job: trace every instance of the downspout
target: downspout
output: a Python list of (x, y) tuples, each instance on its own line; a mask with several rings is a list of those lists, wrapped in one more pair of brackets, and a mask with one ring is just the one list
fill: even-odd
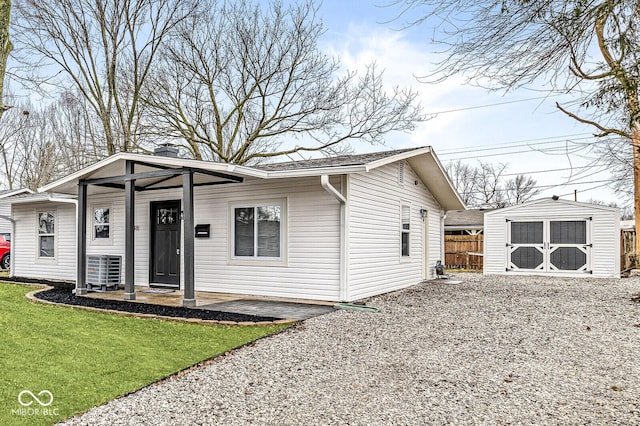
[(321, 175), (321, 185), (323, 189), (333, 196), (340, 204), (340, 255), (339, 278), (339, 291), (340, 301), (348, 301), (348, 287), (347, 264), (347, 251), (346, 236), (347, 232), (346, 209), (347, 200), (343, 194), (330, 184), (329, 175)]
[(443, 265), (446, 265), (445, 258), (446, 254), (445, 253), (445, 245), (444, 232), (444, 228), (445, 220), (447, 216), (447, 212), (443, 210), (441, 213), (440, 234), (442, 236), (441, 243), (441, 256), (440, 254), (441, 260)]
[(15, 249), (14, 244), (14, 240), (13, 236), (15, 235), (15, 221), (12, 216), (10, 216), (0, 215), (0, 219), (3, 219), (8, 221), (11, 222), (11, 237), (10, 262), (10, 268), (9, 277), (12, 278), (14, 277), (14, 257), (12, 253)]

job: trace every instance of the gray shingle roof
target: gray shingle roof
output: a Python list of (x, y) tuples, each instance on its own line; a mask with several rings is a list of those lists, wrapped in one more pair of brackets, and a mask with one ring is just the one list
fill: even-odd
[(255, 166), (256, 168), (267, 171), (290, 170), (294, 170), (318, 168), (346, 166), (359, 165), (363, 165), (395, 155), (423, 148), (422, 146), (417, 148), (412, 148), (361, 154), (347, 155), (305, 160), (266, 164)]
[(484, 213), (491, 211), (496, 209), (470, 209), (468, 210), (452, 210), (447, 212), (445, 219), (445, 226), (484, 226)]

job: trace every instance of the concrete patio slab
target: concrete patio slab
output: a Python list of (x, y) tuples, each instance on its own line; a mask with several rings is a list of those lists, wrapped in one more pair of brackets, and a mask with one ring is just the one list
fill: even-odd
[(258, 316), (267, 316), (284, 319), (289, 319), (304, 320), (334, 311), (334, 306), (273, 301), (259, 300), (251, 300), (243, 299), (198, 306), (197, 309), (213, 310), (223, 312), (239, 313)]
[[(194, 308), (215, 311), (296, 320), (302, 320), (325, 314), (334, 310), (333, 303), (316, 301), (295, 299), (287, 301), (281, 299), (242, 295), (205, 292), (197, 291), (196, 296), (196, 304)], [(136, 287), (136, 299), (127, 301), (133, 303), (152, 304), (177, 307), (182, 306), (183, 291), (177, 290), (156, 289), (145, 287)], [(106, 300), (124, 300), (124, 290), (102, 292), (90, 292), (82, 297)]]

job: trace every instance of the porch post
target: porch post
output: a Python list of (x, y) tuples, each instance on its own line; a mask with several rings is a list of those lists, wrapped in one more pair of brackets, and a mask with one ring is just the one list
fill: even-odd
[(127, 159), (125, 167), (125, 258), (125, 287), (124, 300), (135, 300), (135, 249), (134, 245), (135, 239), (134, 233), (135, 223), (135, 180), (129, 178), (134, 172), (134, 162)]
[(188, 307), (195, 307), (196, 303), (194, 285), (194, 216), (193, 208), (194, 206), (193, 195), (193, 173), (190, 169), (183, 172), (183, 214), (184, 236), (184, 246), (182, 251), (184, 264), (184, 289), (183, 306)]
[(87, 294), (86, 281), (86, 243), (87, 201), (87, 186), (84, 182), (79, 182), (78, 187), (77, 222), (77, 255), (76, 288), (76, 295), (83, 295)]

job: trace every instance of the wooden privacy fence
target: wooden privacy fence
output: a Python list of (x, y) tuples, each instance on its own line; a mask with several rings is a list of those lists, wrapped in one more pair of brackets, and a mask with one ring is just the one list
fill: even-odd
[(621, 229), (620, 240), (621, 270), (624, 271), (633, 267), (635, 259), (634, 257), (635, 247), (635, 241), (636, 235), (635, 230), (631, 229)]
[(483, 270), (483, 234), (477, 235), (445, 235), (445, 267), (452, 269), (460, 269)]

